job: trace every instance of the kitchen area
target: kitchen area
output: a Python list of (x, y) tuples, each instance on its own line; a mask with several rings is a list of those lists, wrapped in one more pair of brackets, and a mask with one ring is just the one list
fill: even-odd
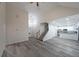
[(53, 26), (57, 27), (56, 28), (57, 33), (57, 37), (65, 39), (75, 40), (79, 40), (79, 14), (71, 16), (70, 16), (58, 19), (58, 20), (53, 21)]
[(68, 29), (58, 29), (57, 32), (57, 36), (61, 38), (67, 39), (78, 40), (78, 30), (75, 30), (71, 31), (73, 30), (69, 31)]

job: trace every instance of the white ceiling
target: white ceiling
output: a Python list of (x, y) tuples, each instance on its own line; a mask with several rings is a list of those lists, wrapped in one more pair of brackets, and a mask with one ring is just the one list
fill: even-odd
[[(31, 4), (29, 3), (31, 2), (11, 2), (13, 3), (9, 2), (7, 3), (10, 4), (11, 4), (18, 7), (19, 8), (25, 11), (32, 12), (33, 13), (37, 13), (37, 15), (41, 13), (44, 14), (45, 12), (45, 15), (47, 11), (53, 11), (55, 7), (56, 8), (62, 7), (66, 8), (64, 7), (68, 8), (79, 9), (79, 2), (39, 2), (39, 7), (36, 6), (36, 2)], [(59, 26), (58, 25), (62, 26), (60, 25), (66, 26), (67, 24), (69, 25), (73, 25), (79, 22), (79, 16), (78, 18), (79, 14), (78, 16), (70, 17), (71, 20), (68, 21), (64, 19), (66, 18), (61, 18), (61, 20), (57, 20), (54, 24), (55, 25)], [(70, 24), (68, 24), (68, 23), (69, 23)]]
[(58, 19), (57, 19), (52, 22), (51, 23), (55, 26), (61, 27), (64, 26), (77, 26), (79, 22), (79, 14), (71, 16), (69, 16)]
[(65, 2), (67, 3), (63, 2), (59, 2), (61, 3), (57, 3), (63, 6), (64, 7), (70, 7), (75, 8), (79, 8), (79, 2)]
[[(46, 9), (50, 9), (54, 7), (59, 7), (60, 6), (65, 7), (78, 8), (79, 8), (79, 2), (39, 2), (39, 7), (37, 8)], [(29, 2), (6, 2), (10, 4), (16, 5), (20, 8), (25, 10), (26, 9), (27, 11), (28, 7), (36, 7), (37, 9), (36, 4), (36, 2), (32, 3), (32, 4)]]

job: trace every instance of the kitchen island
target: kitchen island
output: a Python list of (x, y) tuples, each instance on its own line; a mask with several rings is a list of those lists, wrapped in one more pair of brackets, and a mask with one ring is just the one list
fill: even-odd
[(78, 40), (78, 31), (59, 31), (58, 33), (60, 38), (68, 39), (77, 40)]

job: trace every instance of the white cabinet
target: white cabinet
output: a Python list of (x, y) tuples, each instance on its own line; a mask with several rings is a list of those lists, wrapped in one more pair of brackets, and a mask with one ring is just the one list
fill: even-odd
[(78, 35), (77, 34), (73, 34), (61, 33), (60, 36), (60, 38), (70, 39), (74, 40), (78, 40)]

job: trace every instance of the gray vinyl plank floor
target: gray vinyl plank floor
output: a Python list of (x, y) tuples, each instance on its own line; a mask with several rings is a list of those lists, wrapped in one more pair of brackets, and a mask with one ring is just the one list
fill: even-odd
[(21, 43), (16, 43), (9, 45), (7, 45), (5, 51), (3, 53), (2, 57), (79, 57), (79, 41), (67, 39), (64, 39), (56, 37), (54, 38), (52, 38), (48, 40), (43, 42), (44, 41), (40, 41), (34, 38), (29, 38), (29, 41), (19, 42)]

